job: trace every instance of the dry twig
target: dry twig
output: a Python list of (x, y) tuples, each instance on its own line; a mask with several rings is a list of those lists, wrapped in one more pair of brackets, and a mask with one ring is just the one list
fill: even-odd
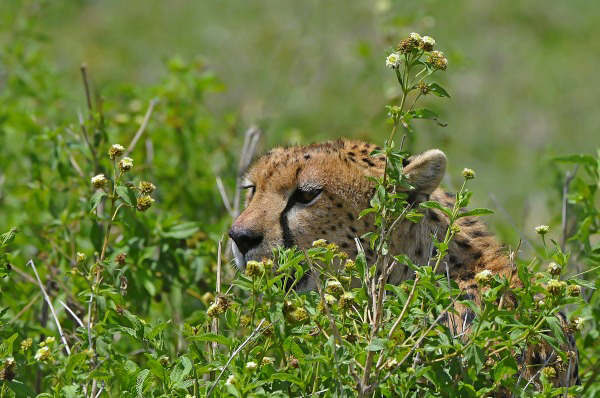
[(153, 111), (154, 107), (159, 100), (155, 98), (150, 101), (149, 106), (144, 116), (142, 123), (133, 138), (130, 144), (124, 154), (124, 156), (128, 156), (134, 149), (138, 141), (146, 129), (148, 123), (151, 115)]
[(67, 354), (70, 355), (70, 349), (62, 330), (60, 323), (57, 317), (53, 306), (49, 296), (44, 288), (34, 263), (31, 258), (28, 263), (32, 268), (38, 283), (38, 284), (47, 303), (57, 326), (58, 331), (62, 341), (65, 347)]

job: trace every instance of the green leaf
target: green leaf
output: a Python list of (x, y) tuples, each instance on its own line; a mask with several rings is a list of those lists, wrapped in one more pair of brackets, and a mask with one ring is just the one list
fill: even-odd
[(499, 381), (505, 378), (517, 373), (518, 369), (517, 363), (513, 357), (509, 355), (495, 365), (493, 372), (494, 376), (494, 380)]
[(97, 190), (92, 196), (90, 200), (90, 212), (94, 212), (97, 207), (102, 199), (108, 195), (102, 190)]
[(438, 118), (438, 114), (431, 110), (426, 108), (420, 108), (406, 113), (406, 119), (426, 119), (435, 121), (439, 125), (443, 127), (447, 127), (447, 123), (441, 122)]
[(87, 356), (85, 353), (79, 352), (80, 353), (76, 353), (72, 354), (68, 357), (67, 364), (66, 364), (64, 376), (67, 381), (70, 381), (71, 379), (72, 374), (73, 370), (84, 362)]
[(65, 398), (76, 398), (80, 396), (82, 396), (78, 393), (79, 387), (78, 385), (66, 385), (68, 386), (64, 386), (61, 390), (64, 395)]
[(441, 211), (445, 214), (450, 218), (452, 214), (452, 213), (451, 209), (444, 207), (443, 205), (438, 202), (434, 201), (426, 201), (421, 203), (420, 202), (420, 206), (424, 208), (437, 209)]
[(136, 198), (135, 193), (132, 189), (125, 186), (120, 185), (116, 187), (116, 192), (120, 199), (124, 202), (131, 207), (135, 206), (137, 202)]
[(596, 166), (596, 160), (593, 156), (581, 154), (574, 154), (570, 155), (554, 157), (552, 160), (556, 162), (567, 163), (574, 163), (578, 164), (587, 165), (594, 167)]
[(433, 120), (437, 118), (439, 115), (433, 111), (429, 109), (425, 108), (419, 108), (421, 109), (416, 109), (412, 111), (406, 112), (412, 117), (410, 118), (419, 119), (429, 119)]
[(435, 95), (439, 97), (447, 97), (449, 98), (450, 96), (446, 90), (438, 84), (436, 83), (432, 83), (428, 85), (429, 90)]
[(104, 232), (102, 228), (98, 222), (93, 221), (92, 224), (90, 232), (90, 240), (94, 248), (97, 252), (101, 252), (104, 236)]
[(197, 223), (193, 222), (186, 222), (172, 227), (167, 231), (162, 233), (162, 236), (168, 238), (181, 239), (185, 239), (190, 237), (199, 231)]
[(587, 288), (594, 289), (595, 291), (596, 287), (594, 283), (594, 282), (576, 278), (571, 278), (573, 279), (569, 279), (569, 283), (570, 282)]
[(143, 388), (144, 382), (151, 371), (148, 369), (144, 369), (138, 373), (136, 384), (136, 390), (138, 397), (143, 397)]
[(271, 375), (271, 380), (277, 380), (290, 382), (299, 386), (304, 389), (304, 384), (302, 380), (295, 376), (287, 373), (275, 373)]
[(457, 219), (464, 217), (473, 216), (479, 216), (492, 214), (495, 212), (491, 210), (486, 208), (476, 208), (469, 211), (464, 212), (460, 213), (457, 215)]
[(196, 341), (211, 342), (216, 342), (226, 346), (231, 347), (233, 343), (231, 339), (224, 336), (212, 333), (207, 333), (188, 337), (188, 340)]
[(389, 341), (387, 339), (379, 338), (373, 338), (371, 342), (367, 345), (366, 350), (369, 351), (380, 351), (384, 349), (387, 341)]
[(26, 385), (22, 382), (17, 380), (13, 380), (11, 381), (4, 381), (4, 383), (7, 383), (9, 389), (15, 393), (17, 397), (34, 397), (32, 396), (40, 397), (44, 396), (40, 394), (36, 396), (34, 392)]
[(13, 356), (13, 344), (15, 340), (18, 336), (18, 333), (14, 333), (14, 334), (4, 340), (0, 345), (0, 357), (6, 357)]
[(190, 372), (192, 368), (192, 363), (187, 357), (183, 356), (180, 361), (172, 370), (169, 377), (173, 384), (177, 384), (184, 380), (185, 378)]
[(14, 239), (16, 235), (17, 231), (17, 229), (13, 227), (7, 232), (0, 235), (0, 248), (2, 248), (6, 246), (11, 243)]
[(545, 321), (552, 331), (552, 335), (557, 339), (563, 344), (566, 342), (562, 327), (559, 320), (556, 316), (547, 316), (546, 318), (545, 316)]
[(482, 369), (485, 357), (481, 348), (475, 345), (472, 345), (466, 352), (466, 357), (469, 361), (473, 361), (474, 362), (476, 371), (478, 372)]

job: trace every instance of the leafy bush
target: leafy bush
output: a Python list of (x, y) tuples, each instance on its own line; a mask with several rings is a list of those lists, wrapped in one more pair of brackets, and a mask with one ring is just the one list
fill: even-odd
[[(86, 68), (82, 68), (87, 108), (77, 119), (62, 101), (58, 75), (44, 60), (34, 43), (33, 20), (27, 20), (1, 54), (0, 63), (11, 72), (0, 95), (0, 133), (3, 141), (2, 176), (6, 179), (1, 190), (3, 234), (0, 238), (0, 362), (0, 396), (78, 397), (197, 396), (488, 396), (501, 387), (520, 396), (558, 396), (566, 390), (552, 386), (553, 373), (570, 364), (572, 354), (561, 351), (565, 337), (556, 313), (568, 308), (570, 332), (578, 334), (583, 385), (570, 387), (568, 393), (593, 395), (600, 391), (597, 337), (600, 312), (597, 276), (600, 265), (598, 188), (600, 184), (600, 156), (579, 155), (557, 158), (555, 164), (573, 163), (579, 166), (557, 185), (564, 199), (563, 226), (564, 242), (546, 241), (543, 227), (533, 259), (518, 259), (518, 250), (511, 255), (521, 286), (512, 286), (507, 279), (485, 273), (478, 276), (482, 302), (474, 303), (439, 269), (456, 229), (452, 226), (472, 198), (466, 183), (475, 173), (467, 168), (453, 209), (431, 201), (420, 205), (444, 211), (452, 221), (444, 240), (434, 242), (438, 252), (429, 264), (414, 264), (405, 255), (387, 252), (396, 219), (419, 220), (420, 214), (396, 188), (406, 184), (401, 161), (409, 155), (394, 143), (400, 131), (414, 141), (413, 121), (430, 118), (443, 126), (434, 112), (413, 107), (425, 93), (448, 98), (447, 91), (428, 77), (447, 66), (444, 55), (429, 48), (430, 40), (410, 36), (386, 58), (403, 91), (399, 103), (388, 107), (392, 131), (381, 152), (387, 157), (386, 175), (376, 181), (376, 194), (362, 216), (374, 216), (377, 229), (367, 236), (379, 257), (370, 265), (362, 252), (352, 260), (336, 246), (318, 239), (310, 249), (276, 249), (272, 260), (248, 263), (245, 273), (224, 284), (231, 272), (221, 249), (222, 234), (230, 220), (222, 208), (214, 177), (223, 175), (226, 186), (234, 185), (235, 121), (218, 119), (203, 105), (207, 95), (222, 88), (217, 78), (200, 63), (173, 59), (167, 62), (167, 74), (159, 85), (146, 89), (123, 87), (95, 97)], [(543, 340), (557, 350), (557, 360), (536, 372), (540, 379), (522, 377), (519, 353)], [(471, 333), (457, 336), (445, 319), (458, 302), (475, 312)], [(397, 286), (386, 284), (387, 271), (397, 263), (408, 264), (416, 277)], [(317, 291), (299, 293), (290, 287), (308, 271), (317, 279)], [(505, 308), (502, 298), (510, 292), (519, 305)], [(470, 210), (472, 216), (490, 213), (485, 209)]]

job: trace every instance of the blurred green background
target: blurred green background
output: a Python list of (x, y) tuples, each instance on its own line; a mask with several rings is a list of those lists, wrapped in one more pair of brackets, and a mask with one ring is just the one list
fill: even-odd
[[(559, 197), (542, 188), (559, 180), (547, 161), (552, 155), (582, 152), (592, 153), (600, 143), (600, 114), (597, 110), (598, 76), (595, 72), (600, 61), (600, 3), (581, 0), (565, 2), (536, 0), (499, 2), (474, 0), (442, 1), (381, 1), (358, 2), (336, 1), (186, 1), (131, 0), (45, 2), (34, 27), (45, 40), (41, 45), (49, 63), (55, 67), (66, 101), (65, 109), (76, 121), (75, 110), (85, 107), (78, 66), (84, 61), (88, 65), (96, 91), (109, 98), (112, 87), (126, 84), (136, 88), (156, 84), (165, 73), (165, 60), (175, 57), (199, 60), (214, 72), (225, 89), (205, 98), (207, 110), (225, 123), (215, 126), (209, 133), (220, 137), (224, 129), (233, 126), (237, 138), (230, 143), (241, 147), (244, 128), (255, 123), (265, 130), (262, 150), (274, 144), (303, 143), (340, 137), (354, 137), (381, 143), (390, 127), (385, 122), (384, 105), (392, 102), (399, 91), (394, 77), (384, 66), (385, 51), (411, 31), (433, 36), (449, 58), (449, 68), (440, 78), (453, 97), (449, 100), (434, 98), (427, 101), (448, 123), (446, 129), (426, 122), (418, 123), (415, 151), (437, 146), (449, 155), (449, 187), (458, 181), (463, 167), (475, 168), (478, 177), (473, 184), (475, 204), (488, 206), (500, 211), (489, 220), (512, 246), (519, 240), (512, 227), (530, 234), (534, 225), (553, 222), (547, 219), (559, 206)], [(17, 2), (2, 2), (5, 27), (18, 26), (19, 22), (13, 15), (29, 11)], [(40, 7), (36, 2), (27, 7)]]

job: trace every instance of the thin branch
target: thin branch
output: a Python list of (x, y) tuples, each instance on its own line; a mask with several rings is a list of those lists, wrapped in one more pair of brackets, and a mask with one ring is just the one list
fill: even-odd
[(569, 187), (571, 182), (575, 177), (579, 167), (579, 165), (576, 165), (572, 173), (568, 171), (566, 174), (562, 192), (562, 209), (561, 213), (562, 219), (561, 225), (562, 229), (561, 246), (561, 250), (564, 251), (567, 239), (567, 233), (568, 203), (568, 197)]
[(153, 111), (154, 107), (159, 100), (155, 98), (150, 101), (149, 106), (143, 119), (142, 123), (139, 128), (127, 149), (125, 152), (124, 156), (128, 156), (132, 152), (136, 145), (139, 140), (146, 129), (148, 123), (151, 115)]
[(10, 322), (13, 323), (17, 321), (32, 305), (36, 303), (39, 298), (41, 293), (37, 293), (31, 300), (31, 301), (22, 308), (15, 316)]
[(85, 178), (85, 176), (79, 165), (75, 159), (72, 155), (69, 155), (69, 159), (71, 164), (75, 170), (76, 170), (80, 177)]
[(218, 190), (220, 194), (225, 207), (228, 212), (232, 218), (236, 216), (235, 215), (229, 200), (223, 183), (221, 178), (220, 177), (216, 177), (216, 182)]
[(69, 313), (72, 317), (76, 320), (80, 327), (85, 328), (85, 326), (82, 321), (62, 300), (59, 300), (59, 302)]
[(264, 317), (258, 325), (246, 340), (241, 344), (236, 349), (231, 355), (223, 368), (215, 381), (207, 393), (207, 397), (209, 397), (224, 373), (232, 361), (247, 344), (255, 337), (259, 334), (262, 334), (262, 330), (261, 332), (260, 329), (265, 321)]
[[(218, 245), (217, 261), (216, 282), (216, 295), (218, 296), (221, 292), (221, 274), (222, 252), (222, 243), (221, 245), (222, 240), (219, 240)], [(212, 332), (216, 334), (218, 333), (218, 319), (219, 318), (215, 317), (212, 322)], [(217, 342), (212, 342), (212, 356), (214, 360), (216, 354), (217, 348)]]
[(50, 309), (56, 324), (60, 336), (65, 346), (65, 349), (68, 355), (70, 355), (70, 349), (67, 342), (62, 330), (60, 323), (56, 315), (54, 308), (50, 299), (45, 289), (44, 288), (34, 263), (31, 258), (28, 263), (32, 268), (36, 277), (38, 283), (44, 297)]
[(420, 277), (421, 276), (417, 275), (406, 302), (399, 316), (395, 322), (394, 323), (388, 334), (388, 338), (392, 337), (396, 329), (403, 318), (405, 314), (410, 303), (411, 302), (415, 292), (415, 289), (419, 281)]
[(78, 110), (78, 118), (82, 135), (91, 153), (94, 166), (94, 173), (98, 172), (98, 161), (95, 149), (91, 143), (88, 134), (84, 119), (82, 114)]
[(91, 96), (87, 71), (87, 66), (84, 62), (80, 67), (80, 69), (84, 86), (86, 98), (88, 109), (90, 113), (90, 117), (93, 110), (92, 102), (91, 100)]
[(332, 328), (334, 336), (340, 346), (344, 345), (343, 344), (342, 338), (338, 328), (332, 315), (326, 300), (324, 294), (323, 290), (321, 286), (322, 283), (318, 271), (311, 261), (309, 259), (308, 254), (305, 250), (305, 257), (308, 261), (311, 269), (311, 276), (315, 281), (321, 300), (327, 316)]

